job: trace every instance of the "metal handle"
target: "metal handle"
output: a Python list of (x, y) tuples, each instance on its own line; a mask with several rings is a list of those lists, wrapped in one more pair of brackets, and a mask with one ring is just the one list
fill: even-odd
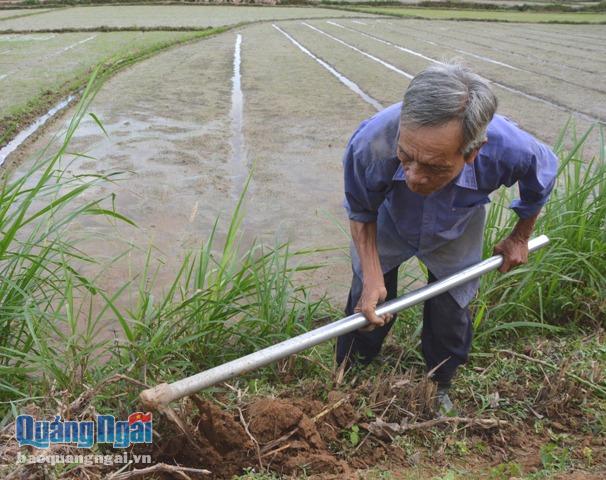
[[(140, 393), (140, 399), (149, 406), (163, 405), (238, 375), (261, 367), (331, 339), (359, 329), (367, 325), (368, 321), (362, 314), (357, 313), (282, 342), (170, 384), (164, 383)], [(496, 255), (467, 268), (442, 280), (433, 283), (381, 305), (376, 311), (377, 316), (394, 313), (415, 305), (494, 270), (500, 267), (504, 261), (502, 255)], [(533, 252), (549, 243), (548, 236), (542, 235), (529, 241), (528, 246), (529, 252)]]

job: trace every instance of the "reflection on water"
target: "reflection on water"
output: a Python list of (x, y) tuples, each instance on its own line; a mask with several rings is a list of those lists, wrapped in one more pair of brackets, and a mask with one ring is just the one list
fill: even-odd
[(246, 160), (246, 153), (244, 144), (243, 125), (243, 93), (241, 87), (241, 49), (242, 37), (239, 33), (236, 38), (233, 64), (232, 93), (231, 97), (232, 103), (230, 112), (232, 129), (231, 145), (232, 149), (231, 166), (231, 175), (233, 180), (231, 194), (233, 199), (237, 200), (242, 192), (247, 175)]

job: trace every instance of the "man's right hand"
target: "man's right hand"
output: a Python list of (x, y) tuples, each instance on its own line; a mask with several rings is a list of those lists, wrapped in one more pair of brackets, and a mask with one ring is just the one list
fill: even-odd
[(354, 312), (363, 314), (365, 318), (369, 321), (369, 325), (366, 326), (359, 329), (361, 331), (371, 331), (390, 322), (393, 317), (392, 314), (377, 316), (375, 313), (376, 308), (380, 303), (384, 302), (387, 295), (387, 291), (382, 278), (379, 280), (372, 281), (368, 283), (364, 283), (362, 293), (357, 305), (354, 309)]
[(375, 314), (376, 306), (384, 301), (387, 295), (376, 243), (376, 237), (377, 227), (376, 222), (368, 223), (359, 222), (351, 220), (350, 227), (354, 243), (359, 256), (362, 270), (363, 282), (363, 287), (361, 296), (354, 310), (354, 312), (363, 314), (366, 319), (370, 322), (367, 326), (360, 328), (361, 331), (372, 331), (374, 328), (382, 326), (393, 318), (393, 315), (387, 315), (380, 317)]

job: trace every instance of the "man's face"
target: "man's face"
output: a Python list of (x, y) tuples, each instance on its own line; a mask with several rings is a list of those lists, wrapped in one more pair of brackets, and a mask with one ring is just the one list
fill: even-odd
[(464, 166), (465, 162), (472, 163), (478, 151), (473, 152), (467, 159), (460, 153), (462, 142), (462, 131), (460, 121), (453, 120), (441, 126), (421, 127), (414, 128), (401, 126), (398, 142), (397, 155), (405, 172), (407, 185), (410, 190), (421, 195), (428, 195), (443, 188), (459, 174)]

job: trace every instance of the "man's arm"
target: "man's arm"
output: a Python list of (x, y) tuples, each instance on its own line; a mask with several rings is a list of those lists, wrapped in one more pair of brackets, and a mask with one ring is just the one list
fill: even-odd
[(504, 259), (499, 271), (504, 273), (519, 265), (527, 263), (528, 259), (528, 242), (533, 231), (540, 211), (533, 216), (525, 219), (519, 219), (511, 234), (506, 238), (497, 244), (494, 248), (494, 254), (502, 254)]
[(393, 316), (387, 315), (383, 317), (378, 317), (375, 313), (378, 304), (384, 301), (387, 295), (387, 291), (384, 284), (384, 280), (376, 244), (377, 226), (376, 222), (368, 223), (364, 223), (350, 220), (350, 228), (354, 244), (359, 256), (363, 275), (363, 288), (361, 296), (357, 305), (355, 306), (354, 311), (362, 313), (371, 325), (360, 329), (364, 331), (371, 330), (378, 326), (383, 326), (386, 321), (389, 322)]
[[(511, 180), (517, 181), (519, 187), (520, 199), (513, 202), (511, 206), (518, 216), (519, 220), (510, 235), (494, 247), (494, 254), (503, 254), (504, 260), (498, 271), (506, 272), (519, 265), (527, 263), (528, 259), (528, 242), (533, 231), (538, 217), (543, 206), (547, 201), (555, 184), (558, 164), (558, 159), (554, 152), (545, 145), (529, 135), (525, 138), (528, 143), (527, 150), (533, 153), (520, 162), (520, 170), (513, 175)], [(509, 185), (514, 182), (503, 182)]]

